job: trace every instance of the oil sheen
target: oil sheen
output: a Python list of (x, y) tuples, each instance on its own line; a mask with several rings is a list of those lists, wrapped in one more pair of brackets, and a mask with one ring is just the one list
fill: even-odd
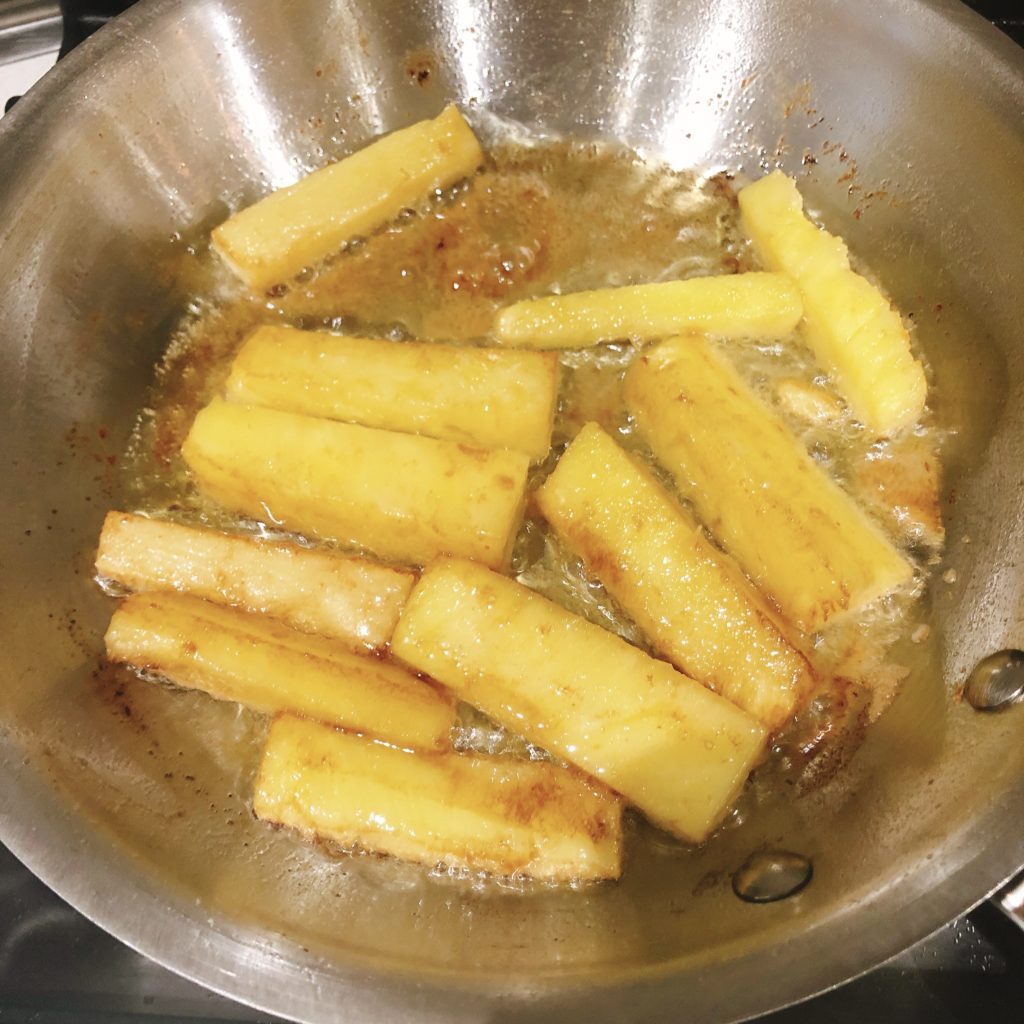
[[(511, 302), (536, 295), (758, 269), (740, 228), (731, 175), (674, 171), (613, 146), (547, 141), (496, 145), (479, 175), (435, 196), (370, 237), (353, 240), (322, 267), (308, 270), (289, 286), (258, 296), (244, 294), (212, 253), (200, 252), (201, 271), (194, 299), (171, 341), (124, 461), (123, 500), (129, 508), (195, 523), (274, 534), (273, 524), (242, 521), (205, 500), (190, 483), (178, 451), (197, 411), (221, 390), (230, 362), (249, 330), (262, 323), (402, 340), (412, 339), (485, 345), (495, 311)], [(913, 585), (813, 637), (797, 638), (826, 683), (801, 717), (782, 735), (729, 823), (739, 823), (751, 803), (820, 784), (851, 756), (867, 723), (883, 711), (910, 670), (920, 593), (942, 547), (938, 455), (944, 433), (928, 417), (905, 438), (877, 443), (844, 413), (816, 420), (800, 414), (786, 398), (796, 387), (831, 393), (798, 335), (779, 342), (716, 342), (760, 396), (782, 415), (810, 452), (881, 524), (917, 567)], [(669, 483), (639, 439), (622, 401), (622, 380), (637, 350), (626, 338), (602, 346), (561, 353), (562, 385), (550, 456), (532, 471), (531, 487), (539, 486), (582, 424), (595, 420)], [(643, 648), (646, 640), (578, 561), (559, 546), (539, 516), (528, 511), (514, 549), (513, 572), (524, 583)], [(547, 756), (464, 707), (454, 736), (457, 747)], [(243, 777), (255, 762), (260, 729), (255, 729), (250, 763), (238, 765)], [(870, 276), (870, 260), (856, 268)]]

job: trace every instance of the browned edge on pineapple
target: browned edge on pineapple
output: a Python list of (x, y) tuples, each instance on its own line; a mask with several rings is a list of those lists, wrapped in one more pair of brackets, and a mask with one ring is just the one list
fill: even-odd
[(338, 842), (347, 848), (386, 854), (415, 863), (508, 876), (523, 875), (554, 882), (613, 879), (621, 873), (622, 801), (599, 783), (551, 762), (453, 752), (412, 753), (284, 714), (272, 722), (255, 784), (253, 810), (259, 818)]
[(536, 496), (539, 507), (561, 541), (577, 556), (647, 636), (656, 651), (683, 671), (755, 716), (774, 733), (793, 716), (814, 686), (815, 678), (805, 657), (785, 639), (764, 602), (745, 579), (736, 563), (709, 543), (700, 528), (647, 469), (632, 458), (594, 422), (582, 428)]
[(430, 676), (507, 727), (596, 777), (637, 805), (655, 823), (687, 841), (700, 842), (720, 823), (764, 749), (767, 731), (756, 719), (664, 662), (652, 658), (615, 635), (571, 613), (520, 584), (467, 560), (442, 559), (428, 567), (410, 596), (392, 640), (392, 653), (411, 667)]
[(226, 386), (226, 399), (242, 404), (263, 405), (291, 412), (363, 424), (367, 426), (419, 434), (485, 448), (523, 450), (534, 462), (544, 459), (549, 451), (560, 373), (557, 354), (423, 342), (351, 337), (264, 324), (249, 335), (233, 362)]
[(865, 606), (912, 579), (912, 568), (880, 529), (810, 457), (779, 417), (757, 398), (734, 369), (707, 341), (693, 337), (672, 339), (644, 351), (626, 374), (626, 405), (659, 462), (670, 472), (683, 496), (692, 502), (700, 519), (787, 620), (806, 633), (813, 633), (839, 614)]
[(422, 121), (376, 140), (342, 160), (309, 174), (293, 185), (278, 190), (231, 217), (212, 232), (212, 247), (251, 288), (262, 289), (287, 281), (306, 268), (337, 252), (344, 242), (369, 233), (425, 199), (435, 189), (444, 188), (474, 173), (484, 159), (478, 142), (456, 106), (449, 105), (434, 119)]
[(372, 655), (356, 653), (343, 642), (298, 631), (262, 615), (255, 615), (176, 593), (134, 594), (123, 601), (114, 613), (105, 638), (108, 659), (156, 675), (185, 688), (200, 690), (217, 699), (238, 702), (262, 714), (289, 712), (366, 733), (405, 747), (440, 750), (449, 746), (455, 706), (449, 696), (395, 664)]
[(197, 415), (181, 451), (200, 491), (226, 507), (295, 532), (370, 551), (383, 559), (421, 565), (440, 554), (463, 555), (498, 569), (507, 566), (524, 507), (529, 457), (521, 452), (475, 448), (448, 441), (349, 424), (253, 406), (240, 406), (216, 399)]
[(413, 573), (324, 549), (312, 549), (290, 541), (227, 533), (113, 510), (105, 518), (95, 563), (98, 574), (135, 592), (174, 591), (277, 618), (291, 627), (374, 649), (383, 648), (391, 638), (400, 610), (414, 582)]

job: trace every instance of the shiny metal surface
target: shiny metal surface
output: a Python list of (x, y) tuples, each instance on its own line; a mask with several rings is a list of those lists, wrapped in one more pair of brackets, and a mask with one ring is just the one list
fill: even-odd
[(60, 19), (60, 12), (58, 3), (47, 0), (0, 0), (0, 43), (6, 43), (8, 34), (13, 34), (31, 27), (37, 27)]
[(997, 652), (983, 659), (972, 671), (964, 690), (964, 696), (975, 709), (981, 711), (1002, 711), (1024, 698), (1024, 652), (1017, 650)]
[[(249, 1024), (277, 1024), (281, 1020), (229, 1001), (170, 973), (120, 944), (62, 902), (0, 846), (0, 1018), (7, 1024), (122, 1024), (234, 1021)], [(975, 1024), (982, 1013), (986, 1024), (1018, 1024), (1024, 996), (1024, 935), (989, 902), (867, 975), (819, 997), (759, 1019), (758, 1024), (859, 1024), (864, 1021), (897, 1021), (901, 1024)]]
[[(207, 986), (273, 1012), (311, 1021), (640, 1020), (734, 1020), (805, 997), (882, 961), (987, 895), (1020, 865), (1024, 784), (1021, 707), (985, 717), (950, 699), (982, 656), (1022, 644), (1020, 454), (1024, 440), (1020, 238), (1024, 236), (1024, 67), (1015, 47), (959, 4), (897, 0), (866, 6), (826, 0), (647, 0), (479, 5), (457, 0), (300, 0), (268, 6), (221, 0), (148, 2), (89, 41), (0, 123), (0, 372), (7, 483), (2, 552), (3, 685), (0, 698), (0, 838), (61, 895), (136, 948)], [(339, 861), (261, 829), (246, 811), (247, 774), (237, 766), (257, 723), (229, 709), (144, 686), (118, 693), (95, 668), (109, 607), (89, 582), (92, 549), (104, 509), (118, 500), (115, 468), (157, 357), (194, 286), (197, 258), (190, 249), (230, 208), (358, 146), (377, 133), (436, 112), (449, 97), (459, 100), (486, 139), (495, 115), (537, 130), (618, 139), (678, 165), (731, 166), (750, 172), (777, 162), (801, 175), (806, 193), (870, 260), (915, 322), (935, 373), (935, 416), (962, 426), (947, 448), (951, 586), (937, 582), (922, 616), (932, 628), (905, 689), (845, 773), (803, 799), (753, 808), (744, 824), (687, 855), (645, 847), (621, 883), (580, 893), (476, 891), (369, 860)], [(729, 875), (764, 844), (805, 852), (815, 863), (815, 882), (793, 899), (758, 907), (734, 899)], [(427, 55), (436, 69), (425, 88), (408, 69)]]
[(1011, 881), (993, 898), (993, 902), (1001, 909), (1004, 914), (1024, 932), (1024, 873)]
[(58, 4), (29, 0), (0, 0), (0, 112), (12, 96), (20, 95), (54, 65), (61, 40), (61, 20)]
[(756, 852), (733, 874), (732, 881), (733, 890), (737, 897), (751, 903), (771, 903), (794, 896), (810, 883), (813, 877), (813, 866), (809, 859), (797, 853), (773, 850)]

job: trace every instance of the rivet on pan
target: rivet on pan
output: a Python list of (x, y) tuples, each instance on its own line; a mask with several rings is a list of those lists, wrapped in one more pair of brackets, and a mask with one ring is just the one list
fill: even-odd
[(978, 663), (972, 672), (964, 689), (964, 694), (969, 702), (976, 710), (985, 711), (1000, 710), (1024, 698), (1024, 651), (1011, 649), (993, 653)]
[(802, 890), (810, 881), (813, 875), (813, 865), (808, 857), (788, 851), (764, 851), (753, 854), (733, 875), (732, 883), (735, 894), (742, 900), (753, 903), (769, 903), (789, 897)]

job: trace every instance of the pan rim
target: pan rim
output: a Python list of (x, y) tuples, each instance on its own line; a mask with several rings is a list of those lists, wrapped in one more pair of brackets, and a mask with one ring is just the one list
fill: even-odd
[[(200, 906), (190, 912), (149, 890), (142, 869), (127, 874), (110, 864), (104, 876), (87, 878), (84, 890), (64, 872), (65, 862), (46, 830), (46, 822), (55, 819), (50, 829), (64, 827), (55, 798), (47, 815), (14, 771), (0, 786), (0, 838), (42, 881), (83, 914), (150, 959), (217, 992), (267, 1012), (304, 1015), (322, 1008), (323, 988), (306, 1007), (277, 1005), (273, 977), (261, 993), (254, 993), (245, 977), (233, 973), (238, 961), (227, 954), (237, 940), (229, 935), (231, 922), (217, 922)], [(869, 962), (819, 988), (770, 1005), (774, 1008), (811, 997), (869, 970), (928, 935), (993, 892), (1020, 867), (1020, 854), (1012, 829), (1006, 827), (1002, 845), (986, 847), (985, 858), (970, 858), (941, 880), (941, 889), (930, 891), (928, 905), (874, 930)], [(166, 12), (182, 6), (177, 0), (145, 0), (81, 47), (33, 89), (0, 124), (0, 146), (22, 131), (31, 139), (33, 116), (77, 81), (95, 63)], [(379, 1019), (380, 1003), (372, 1000), (362, 1009), (354, 1004), (357, 989), (368, 981), (385, 982), (411, 1001), (465, 999), (470, 989), (459, 991), (457, 974), (445, 974), (444, 990), (422, 974), (401, 978), (401, 972), (372, 970), (357, 964), (331, 979), (331, 990), (345, 996), (347, 1020)], [(976, 41), (1017, 78), (1017, 87), (1024, 90), (1024, 56), (1013, 43), (956, 0), (901, 0), (899, 7), (931, 10), (948, 19), (963, 20)], [(491, 992), (476, 996), (480, 1020), (494, 1002), (512, 999), (525, 1005), (573, 994), (579, 986), (570, 978), (538, 995), (537, 991)], [(197, 939), (186, 957), (170, 957), (161, 949), (161, 939), (173, 921), (184, 921)], [(1017, 821), (1024, 808), (1024, 782), (990, 807), (984, 822)], [(842, 918), (824, 921), (818, 931), (800, 935), (787, 954), (795, 957), (813, 952), (832, 928), (842, 928)], [(631, 979), (653, 988), (673, 982), (680, 965), (668, 961), (644, 972), (630, 971)], [(122, 910), (126, 890), (132, 886), (146, 913), (134, 916), (135, 933), (128, 926)], [(295, 947), (288, 965), (292, 973), (315, 970), (320, 962)], [(14, 821), (30, 816), (37, 824), (26, 834), (18, 833)], [(600, 979), (617, 986), (620, 978), (587, 979), (589, 989)], [(878, 899), (865, 901), (860, 907), (872, 906)], [(971, 892), (966, 901), (956, 893)], [(750, 1013), (769, 1009), (768, 1003)]]

